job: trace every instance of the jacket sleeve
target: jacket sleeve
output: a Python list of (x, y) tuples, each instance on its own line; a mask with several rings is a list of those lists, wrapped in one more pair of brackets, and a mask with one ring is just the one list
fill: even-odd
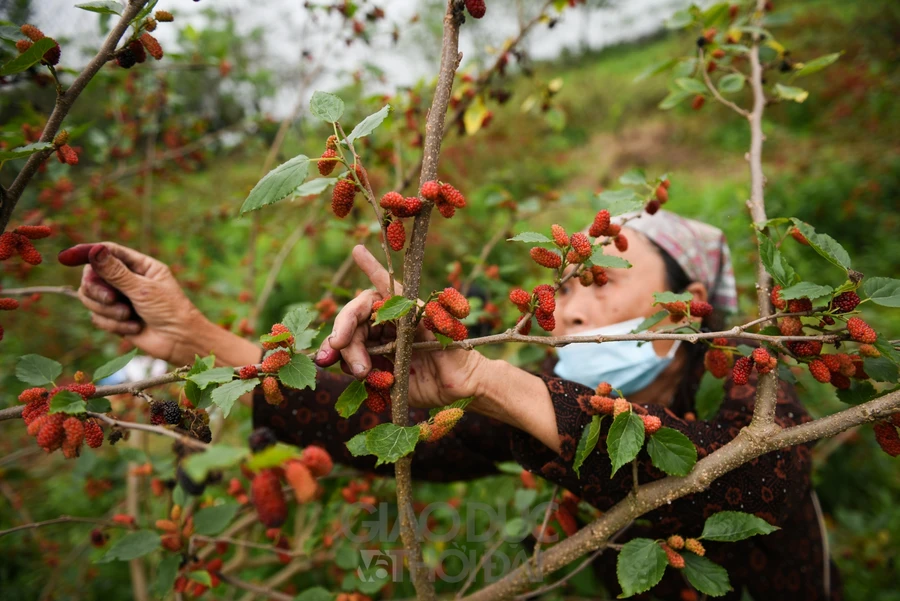
[[(805, 500), (810, 484), (810, 445), (799, 445), (763, 455), (717, 479), (706, 491), (684, 497), (645, 515), (662, 532), (672, 533), (699, 528), (707, 517), (719, 511), (732, 510), (753, 513), (775, 525), (783, 523)], [(624, 466), (611, 478), (611, 464), (605, 442), (612, 419), (604, 419), (596, 448), (584, 462), (578, 478), (572, 468), (577, 444), (591, 416), (580, 408), (595, 393), (582, 385), (554, 377), (542, 376), (547, 385), (555, 410), (562, 451), (558, 454), (530, 435), (520, 430), (512, 430), (513, 457), (527, 469), (568, 489), (599, 509), (606, 510), (625, 497), (632, 489), (632, 470)], [(751, 420), (754, 404), (756, 379), (752, 379), (748, 385), (735, 385), (729, 378), (725, 383), (725, 399), (717, 416), (709, 421), (686, 421), (659, 405), (640, 405), (647, 413), (658, 416), (665, 427), (676, 429), (690, 438), (696, 447), (699, 460), (731, 441)], [(784, 428), (811, 420), (797, 399), (790, 384), (782, 381), (779, 385), (776, 422)], [(664, 473), (653, 467), (645, 447), (638, 455), (638, 480), (642, 483), (665, 477)]]
[[(336, 462), (363, 470), (388, 475), (393, 473), (393, 465), (383, 465), (375, 468), (375, 456), (354, 457), (344, 444), (356, 434), (392, 420), (389, 406), (381, 412), (373, 412), (364, 405), (349, 419), (342, 418), (335, 409), (335, 404), (341, 393), (353, 380), (350, 376), (336, 374), (317, 368), (316, 386), (314, 390), (297, 390), (280, 386), (284, 400), (280, 405), (269, 405), (260, 386), (253, 393), (253, 428), (267, 426), (273, 430), (280, 441), (300, 446), (316, 445), (325, 448)], [(438, 441), (418, 444), (413, 456), (412, 471), (414, 478), (442, 482), (472, 479), (500, 472), (493, 463), (512, 460), (510, 444), (511, 427), (497, 420), (468, 411), (450, 433)], [(428, 411), (424, 409), (410, 409), (410, 423), (415, 424), (428, 419)]]

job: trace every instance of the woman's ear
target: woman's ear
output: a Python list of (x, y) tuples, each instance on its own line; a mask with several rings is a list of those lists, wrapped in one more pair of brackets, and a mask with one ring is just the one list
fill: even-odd
[(693, 295), (693, 300), (699, 301), (708, 302), (708, 292), (706, 286), (702, 283), (696, 281), (691, 283), (687, 286), (685, 290)]

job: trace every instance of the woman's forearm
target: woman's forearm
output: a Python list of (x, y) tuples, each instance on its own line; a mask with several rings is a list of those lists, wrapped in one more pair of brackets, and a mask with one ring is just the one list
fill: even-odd
[(196, 354), (201, 356), (214, 355), (216, 366), (225, 366), (234, 367), (259, 363), (262, 351), (260, 346), (229, 331), (211, 322), (201, 315), (188, 334), (191, 342), (189, 346), (190, 354), (181, 364), (188, 364), (193, 362), (193, 355)]
[(501, 360), (490, 360), (486, 361), (482, 373), (480, 390), (468, 408), (479, 413), (499, 420), (528, 433), (542, 442), (556, 453), (560, 452), (560, 445), (555, 412), (550, 395), (543, 379)]

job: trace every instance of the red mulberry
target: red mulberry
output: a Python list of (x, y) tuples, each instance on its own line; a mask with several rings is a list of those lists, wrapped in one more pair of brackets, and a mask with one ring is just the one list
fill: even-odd
[(386, 239), (390, 248), (396, 252), (398, 252), (402, 250), (406, 242), (406, 235), (405, 228), (402, 221), (394, 220), (386, 227)]
[(377, 390), (388, 390), (394, 385), (394, 376), (391, 372), (383, 370), (374, 369), (369, 372), (366, 378), (366, 384), (371, 387)]
[(37, 443), (48, 452), (52, 452), (60, 447), (64, 439), (63, 423), (66, 417), (65, 414), (59, 413), (48, 415), (48, 418), (40, 429), (37, 435)]
[(712, 314), (713, 308), (711, 304), (705, 301), (690, 300), (689, 307), (691, 316), (704, 318)]
[(395, 211), (405, 203), (405, 199), (399, 192), (392, 191), (383, 195), (379, 203), (382, 208), (389, 211)]
[(93, 418), (90, 418), (84, 421), (85, 441), (88, 446), (92, 448), (99, 448), (103, 442), (103, 432), (101, 427), (97, 421)]
[(24, 53), (32, 47), (33, 43), (32, 41), (22, 39), (17, 41), (15, 45), (17, 50), (20, 54)]
[[(705, 97), (701, 94), (697, 94), (692, 101), (691, 106), (693, 110), (700, 110), (705, 103)], [(683, 566), (683, 558), (682, 560), (682, 568)]]
[(525, 319), (525, 315), (521, 315), (517, 320), (516, 327), (521, 335), (527, 336), (530, 334), (532, 325), (532, 319), (529, 317), (524, 325), (519, 329), (519, 324)]
[(534, 296), (538, 301), (538, 309), (546, 313), (554, 313), (556, 308), (555, 295), (553, 287), (547, 284), (543, 284), (535, 287), (532, 292)]
[(752, 354), (753, 359), (757, 366), (765, 366), (769, 363), (771, 356), (766, 348), (759, 347), (754, 350)]
[(586, 259), (591, 256), (593, 249), (589, 239), (583, 233), (579, 232), (572, 235), (570, 241), (573, 250)]
[(602, 396), (608, 396), (612, 391), (612, 387), (610, 383), (606, 382), (602, 382), (597, 386), (595, 391), (597, 395)]
[(668, 191), (665, 185), (660, 184), (655, 191), (655, 196), (658, 201), (662, 204), (666, 203), (668, 199)]
[(96, 385), (92, 383), (85, 383), (81, 384), (72, 384), (67, 386), (66, 388), (82, 397), (85, 400), (87, 400), (96, 394)]
[(52, 232), (51, 227), (44, 225), (22, 225), (15, 228), (14, 232), (32, 240), (42, 239), (50, 236)]
[(379, 413), (385, 410), (390, 400), (390, 396), (384, 391), (368, 386), (366, 388), (368, 395), (365, 401), (366, 406), (371, 412)]
[(605, 395), (593, 395), (590, 400), (590, 404), (597, 413), (602, 414), (612, 414), (614, 410), (615, 399), (609, 397)]
[(6, 260), (13, 256), (16, 252), (18, 236), (11, 232), (7, 232), (0, 234), (0, 261)]
[(271, 469), (263, 469), (255, 476), (251, 484), (251, 498), (261, 523), (270, 528), (278, 528), (284, 523), (287, 517), (287, 506), (283, 495), (279, 478), (275, 471)]
[(786, 345), (796, 356), (801, 357), (816, 356), (820, 354), (822, 346), (822, 342), (818, 341), (796, 341), (792, 342), (787, 342)]
[(844, 390), (849, 389), (851, 385), (851, 383), (848, 377), (839, 372), (832, 372), (831, 377), (831, 384), (836, 388)]
[(784, 310), (788, 303), (782, 299), (780, 293), (782, 287), (779, 285), (775, 285), (772, 289), (770, 295), (771, 301), (773, 305), (776, 309), (780, 311)]
[(562, 263), (562, 258), (559, 254), (542, 247), (535, 247), (531, 249), (530, 254), (532, 258), (537, 264), (550, 269), (556, 269), (560, 267)]
[(438, 295), (437, 300), (452, 316), (457, 318), (462, 319), (468, 316), (470, 312), (469, 301), (459, 291), (452, 287), (447, 287)]
[(593, 237), (597, 237), (605, 235), (610, 225), (610, 214), (608, 210), (604, 209), (598, 212), (589, 230), (589, 235)]
[(817, 381), (824, 383), (829, 383), (831, 380), (831, 373), (825, 362), (820, 359), (815, 359), (809, 363), (809, 371)]
[(628, 247), (628, 240), (624, 234), (619, 234), (614, 238), (614, 243), (617, 249), (621, 252), (627, 251)]
[(21, 33), (30, 39), (31, 41), (36, 42), (44, 38), (45, 36), (43, 32), (35, 26), (30, 24), (23, 24), (20, 28)]
[(318, 486), (313, 476), (308, 467), (301, 462), (296, 460), (292, 460), (287, 463), (284, 469), (285, 475), (285, 479), (293, 490), (296, 499), (298, 503), (303, 503), (308, 502), (314, 499), (318, 490)]
[(331, 174), (337, 165), (336, 157), (338, 156), (336, 150), (332, 149), (326, 149), (321, 156), (320, 159), (317, 163), (317, 167), (320, 175), (327, 176)]
[(161, 10), (157, 10), (154, 14), (156, 20), (160, 22), (170, 22), (174, 21), (174, 17), (169, 11)]
[(440, 191), (440, 195), (444, 202), (456, 208), (464, 208), (466, 205), (466, 201), (461, 192), (451, 185), (446, 183), (441, 185)]
[(332, 210), (338, 218), (344, 218), (349, 214), (353, 206), (356, 193), (357, 193), (357, 186), (352, 180), (346, 179), (340, 179), (336, 184), (332, 192)]
[(666, 544), (673, 549), (678, 550), (684, 548), (685, 543), (684, 538), (678, 535), (672, 535), (666, 540)]
[(157, 61), (163, 57), (163, 50), (157, 39), (150, 34), (145, 32), (139, 37), (140, 41), (146, 49), (147, 52)]
[(333, 461), (328, 451), (321, 447), (317, 446), (307, 446), (302, 453), (301, 461), (310, 471), (314, 477), (319, 478), (326, 476), (330, 473), (333, 467)]
[(509, 300), (518, 307), (522, 312), (526, 311), (531, 301), (531, 296), (524, 290), (520, 288), (515, 288), (509, 292)]
[(591, 267), (591, 272), (593, 276), (593, 282), (595, 286), (602, 287), (608, 283), (608, 275), (603, 267), (597, 266), (596, 265)]
[(448, 219), (453, 217), (455, 214), (456, 208), (449, 204), (445, 203), (437, 203), (436, 206), (439, 212), (443, 217)]
[(644, 424), (646, 436), (651, 436), (655, 433), (662, 427), (662, 423), (660, 418), (656, 416), (650, 415), (642, 415), (641, 418)]
[(249, 365), (241, 368), (239, 372), (239, 379), (246, 380), (256, 378), (258, 375), (258, 371), (255, 365)]
[(858, 342), (869, 344), (875, 343), (877, 339), (877, 333), (865, 321), (858, 317), (851, 317), (847, 323), (847, 329), (852, 339)]
[(553, 239), (555, 244), (560, 248), (566, 248), (569, 244), (569, 238), (563, 227), (557, 224), (553, 224), (551, 227), (551, 235)]
[(813, 307), (810, 299), (806, 298), (799, 299), (795, 299), (788, 301), (788, 312), (795, 313), (799, 313), (811, 311)]
[(291, 361), (291, 357), (287, 350), (279, 350), (264, 359), (261, 366), (263, 372), (268, 373), (275, 373)]
[(839, 295), (833, 299), (831, 305), (833, 309), (840, 313), (845, 313), (853, 311), (860, 304), (860, 299), (856, 292), (848, 291)]
[(21, 393), (18, 398), (19, 402), (26, 404), (36, 403), (47, 399), (49, 395), (48, 391), (43, 388), (30, 388)]
[(749, 381), (749, 377), (753, 367), (753, 363), (751, 359), (747, 357), (740, 357), (735, 363), (732, 372), (732, 377), (735, 384), (742, 385), (746, 385)]
[(704, 355), (704, 364), (707, 370), (716, 378), (722, 378), (726, 377), (731, 366), (731, 355), (720, 349), (711, 349)]
[(22, 236), (17, 236), (17, 250), (19, 254), (26, 263), (33, 265), (39, 265), (42, 261), (42, 256), (38, 250), (34, 246), (30, 240)]
[(61, 163), (72, 165), (77, 165), (79, 161), (78, 155), (72, 147), (67, 144), (58, 147), (56, 151), (58, 159)]
[(486, 11), (486, 5), (484, 0), (465, 0), (465, 4), (466, 8), (473, 18), (477, 19), (481, 19), (485, 15)]
[(781, 319), (778, 323), (779, 330), (783, 336), (797, 336), (802, 334), (802, 323), (799, 317), (789, 316)]
[(884, 452), (893, 457), (900, 456), (900, 437), (896, 427), (891, 423), (886, 421), (882, 421), (875, 424), (874, 427), (876, 440)]
[(661, 202), (655, 199), (651, 199), (645, 206), (645, 210), (649, 215), (653, 215), (657, 213), (660, 208)]
[(65, 432), (65, 444), (71, 447), (79, 447), (84, 440), (85, 434), (84, 426), (81, 420), (73, 416), (66, 419), (63, 423), (63, 428)]
[[(683, 569), (685, 566), (685, 560), (681, 555), (664, 543), (660, 543), (666, 555), (669, 565), (677, 569)], [(702, 96), (698, 96), (699, 98), (703, 98)]]
[(282, 403), (284, 399), (277, 379), (271, 376), (263, 379), (262, 386), (265, 399), (268, 404), (274, 405), (278, 405)]
[(394, 213), (396, 216), (401, 218), (414, 217), (420, 213), (422, 206), (422, 201), (417, 197), (408, 197), (404, 199), (403, 204), (394, 209)]
[(554, 314), (543, 311), (538, 309), (535, 314), (536, 321), (541, 328), (548, 332), (551, 332), (556, 329), (556, 324)]
[(452, 316), (442, 305), (435, 301), (431, 301), (425, 305), (425, 314), (431, 321), (436, 331), (455, 340), (459, 340), (464, 339), (465, 335), (461, 338), (455, 338), (461, 334), (457, 324), (461, 325), (459, 321)]
[(792, 227), (789, 233), (796, 241), (804, 245), (809, 245), (809, 241), (800, 231), (797, 227)]
[(424, 198), (430, 201), (435, 202), (439, 200), (441, 196), (441, 186), (439, 182), (433, 180), (424, 183), (421, 189), (421, 193)]

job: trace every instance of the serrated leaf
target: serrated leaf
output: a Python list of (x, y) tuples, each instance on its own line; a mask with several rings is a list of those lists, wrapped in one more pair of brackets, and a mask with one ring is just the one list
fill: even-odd
[(326, 92), (316, 91), (311, 98), (310, 107), (310, 111), (312, 115), (328, 123), (333, 123), (339, 120), (343, 114), (344, 110), (344, 102), (337, 96)]
[(888, 339), (883, 334), (879, 334), (874, 345), (876, 349), (880, 352), (882, 356), (886, 358), (895, 364), (900, 365), (900, 353), (896, 350)]
[(294, 190), (306, 181), (309, 171), (310, 159), (303, 155), (298, 155), (272, 170), (256, 184), (242, 205), (240, 213), (243, 214), (277, 202), (292, 195)]
[(346, 446), (353, 456), (362, 456), (372, 454), (368, 449), (366, 442), (366, 436), (367, 432), (360, 432), (352, 437), (346, 444)]
[(202, 390), (211, 384), (221, 384), (231, 382), (235, 377), (234, 369), (230, 367), (219, 367), (202, 371), (196, 374), (188, 375), (187, 379), (196, 384)]
[(818, 285), (808, 282), (801, 282), (780, 291), (780, 295), (783, 300), (791, 300), (803, 298), (816, 299), (826, 296), (830, 296), (834, 290), (829, 286)]
[(315, 365), (309, 357), (303, 354), (295, 354), (292, 358), (290, 362), (279, 370), (278, 376), (282, 383), (290, 388), (299, 389), (309, 388), (314, 390), (316, 385), (316, 378), (317, 370)]
[[(208, 388), (202, 391), (193, 381), (185, 380), (184, 391), (185, 395), (197, 408), (204, 409), (211, 404), (211, 397), (212, 389)], [(211, 364), (214, 364), (214, 358), (210, 357), (207, 359), (195, 355), (195, 361), (191, 369), (187, 375), (190, 376), (211, 369)]]
[(398, 426), (392, 423), (382, 423), (366, 432), (366, 446), (369, 452), (377, 457), (376, 466), (387, 463), (394, 463), (400, 458), (412, 452), (418, 440), (419, 432), (419, 425), (404, 427)]
[(261, 382), (258, 378), (253, 378), (246, 380), (234, 380), (226, 384), (221, 385), (213, 390), (211, 396), (212, 403), (221, 408), (223, 413), (223, 417), (227, 417), (231, 410), (235, 401), (242, 395), (251, 391)]
[(717, 87), (721, 93), (728, 94), (737, 93), (743, 89), (745, 82), (745, 77), (741, 74), (732, 73), (724, 76), (717, 81)]
[(588, 456), (592, 453), (596, 446), (599, 438), (600, 426), (602, 422), (603, 416), (599, 415), (594, 415), (589, 423), (584, 429), (576, 449), (575, 458), (573, 464), (573, 469), (580, 478), (580, 468)]
[(700, 385), (695, 398), (695, 407), (697, 411), (697, 417), (702, 420), (710, 420), (718, 413), (724, 399), (724, 380), (717, 378), (707, 370), (701, 380)]
[(106, 378), (116, 373), (126, 366), (137, 354), (139, 349), (136, 348), (128, 353), (119, 357), (113, 359), (99, 367), (93, 374), (93, 381), (97, 382)]
[(607, 209), (611, 217), (615, 217), (623, 214), (644, 209), (645, 198), (638, 194), (632, 189), (628, 189), (604, 191), (597, 195), (595, 203), (598, 209)]
[(838, 400), (849, 405), (858, 405), (869, 401), (885, 393), (883, 392), (878, 392), (870, 382), (866, 381), (851, 380), (850, 388), (846, 389), (837, 389), (836, 393)]
[(262, 451), (252, 454), (245, 464), (253, 471), (281, 466), (288, 460), (301, 457), (302, 453), (296, 446), (282, 443), (278, 443), (268, 447)]
[(684, 77), (675, 79), (674, 84), (680, 89), (693, 95), (700, 94), (705, 94), (709, 91), (704, 83), (694, 78)]
[(833, 264), (846, 270), (851, 269), (851, 260), (849, 254), (837, 241), (827, 234), (819, 233), (810, 225), (796, 218), (792, 218), (793, 223), (801, 233), (809, 242), (811, 247), (819, 254)]
[(417, 303), (402, 296), (393, 296), (386, 301), (376, 312), (376, 319), (374, 323), (376, 325), (389, 321), (401, 318), (409, 312)]
[(808, 91), (798, 87), (786, 86), (776, 82), (775, 89), (776, 96), (783, 99), (801, 103), (807, 99), (809, 95)]
[(883, 356), (875, 358), (863, 358), (864, 372), (873, 380), (880, 382), (888, 382), (892, 383), (897, 382), (900, 377), (900, 372), (897, 365), (887, 358)]
[(194, 514), (194, 529), (197, 534), (208, 536), (216, 536), (223, 532), (233, 519), (240, 508), (239, 503), (227, 502), (223, 504), (200, 509)]
[(631, 268), (632, 266), (629, 262), (621, 257), (613, 255), (608, 255), (604, 253), (604, 246), (596, 245), (589, 260), (592, 265), (608, 268), (615, 268), (619, 269), (624, 268)]
[(361, 405), (367, 398), (368, 394), (362, 381), (353, 380), (344, 390), (340, 395), (334, 407), (342, 418), (348, 418), (355, 414)]
[(315, 318), (316, 314), (308, 308), (304, 307), (295, 307), (288, 312), (282, 320), (282, 324), (286, 326), (296, 337), (306, 330)]
[(68, 390), (64, 390), (55, 394), (50, 401), (49, 406), (49, 414), (58, 413), (77, 414), (84, 413), (86, 408), (86, 403), (80, 395)]
[(678, 63), (679, 59), (677, 58), (670, 58), (653, 64), (639, 74), (633, 81), (637, 83), (655, 75), (662, 73), (671, 69)]
[(780, 529), (770, 524), (763, 519), (747, 513), (735, 511), (723, 511), (712, 515), (705, 522), (701, 538), (721, 542), (736, 542), (757, 535), (765, 535)]
[(338, 178), (319, 178), (305, 182), (293, 191), (293, 196), (300, 197), (310, 196), (319, 194), (335, 184), (338, 180)]
[(141, 530), (134, 532), (130, 532), (118, 540), (107, 550), (106, 554), (96, 561), (96, 563), (106, 563), (114, 561), (129, 561), (148, 554), (161, 547), (161, 543), (160, 536), (155, 532), (148, 530)]
[(631, 411), (627, 411), (617, 416), (611, 426), (607, 438), (607, 448), (612, 464), (612, 470), (611, 477), (615, 475), (618, 469), (635, 458), (643, 445), (645, 429), (643, 422), (638, 416)]
[(688, 303), (693, 299), (693, 295), (689, 292), (680, 293), (676, 293), (669, 291), (662, 292), (653, 293), (654, 301), (654, 305), (663, 303), (684, 302)]
[(759, 248), (760, 258), (767, 271), (773, 278), (776, 282), (784, 288), (792, 285), (799, 279), (794, 270), (770, 238), (761, 232), (757, 231), (757, 237), (759, 244)]
[(672, 14), (665, 22), (666, 29), (682, 29), (692, 24), (695, 18), (692, 12), (687, 9), (681, 9)]
[(619, 183), (626, 185), (642, 185), (647, 183), (646, 174), (642, 169), (634, 168), (623, 174), (619, 179)]
[(111, 404), (108, 398), (102, 397), (92, 398), (87, 401), (86, 410), (93, 413), (107, 413), (111, 411)]
[(183, 461), (182, 466), (187, 476), (195, 482), (204, 482), (210, 470), (216, 470), (231, 467), (236, 465), (249, 454), (249, 449), (241, 447), (235, 447), (219, 444), (215, 444), (207, 447), (203, 452), (191, 454)]
[(168, 554), (162, 560), (157, 568), (156, 578), (151, 586), (150, 591), (153, 596), (160, 598), (164, 597), (172, 591), (181, 561), (181, 556), (177, 554)]
[(552, 243), (553, 241), (545, 235), (535, 232), (523, 232), (511, 238), (507, 239), (507, 241), (530, 243)]
[(110, 0), (97, 0), (95, 1), (74, 5), (76, 8), (100, 14), (113, 15), (121, 15), (122, 6), (120, 3)]
[(29, 49), (9, 61), (0, 68), (0, 76), (6, 76), (18, 73), (24, 71), (40, 62), (47, 51), (56, 46), (56, 41), (48, 37), (46, 37), (33, 43)]
[(621, 597), (627, 597), (647, 591), (659, 583), (663, 576), (667, 565), (666, 554), (658, 543), (654, 540), (642, 538), (636, 538), (624, 544), (617, 558), (617, 575), (618, 581), (623, 591)]
[(889, 307), (900, 307), (900, 279), (884, 277), (875, 277), (866, 279), (863, 285), (863, 294), (876, 304)]
[(37, 142), (9, 150), (0, 150), (0, 161), (12, 160), (27, 157), (37, 152), (53, 148), (52, 143), (40, 142)]
[(55, 379), (62, 373), (62, 365), (57, 362), (39, 355), (33, 354), (21, 356), (17, 363), (16, 368), (16, 377), (21, 381), (34, 386), (43, 386), (54, 383)]
[(837, 61), (843, 53), (843, 51), (819, 57), (802, 65), (799, 69), (797, 69), (793, 72), (794, 77), (803, 77), (818, 72)]
[(683, 476), (688, 474), (696, 463), (697, 459), (697, 450), (692, 441), (682, 433), (671, 428), (663, 427), (651, 436), (646, 447), (654, 466), (669, 475), (676, 476)]
[(347, 142), (350, 143), (359, 138), (369, 135), (385, 120), (391, 109), (391, 105), (385, 105), (383, 108), (367, 117), (356, 126), (347, 137)]
[(633, 330), (629, 333), (638, 333), (647, 330), (661, 321), (669, 315), (668, 311), (664, 310), (661, 310), (646, 318)]
[(689, 552), (682, 553), (685, 560), (685, 566), (682, 571), (690, 584), (700, 592), (713, 597), (722, 596), (732, 590), (727, 571), (722, 567), (708, 559)]
[(208, 571), (204, 570), (196, 570), (188, 573), (187, 576), (188, 579), (199, 583), (205, 586), (210, 587), (212, 586), (211, 577)]

